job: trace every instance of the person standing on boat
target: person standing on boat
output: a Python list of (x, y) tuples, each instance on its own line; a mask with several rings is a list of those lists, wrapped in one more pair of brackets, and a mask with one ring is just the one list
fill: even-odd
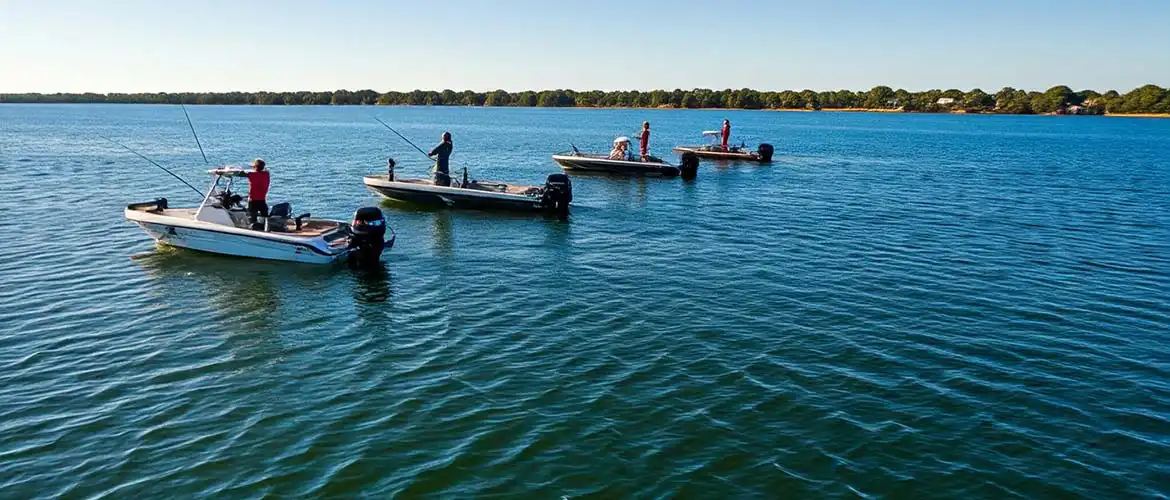
[(650, 125), (648, 121), (644, 121), (642, 125), (642, 130), (639, 135), (641, 160), (646, 161), (648, 157), (648, 150), (650, 135)]
[(721, 146), (724, 151), (727, 151), (729, 148), (729, 140), (730, 136), (731, 128), (729, 120), (724, 119), (721, 130)]
[(434, 177), (434, 184), (438, 186), (450, 186), (449, 165), (449, 158), (452, 152), (453, 148), (452, 140), (450, 132), (444, 132), (442, 135), (442, 141), (427, 155), (436, 158), (436, 169)]
[(250, 221), (254, 229), (258, 222), (257, 216), (261, 216), (265, 218), (269, 217), (269, 211), (266, 201), (266, 197), (270, 184), (270, 175), (266, 168), (266, 163), (263, 159), (257, 158), (251, 164), (253, 171), (242, 174), (247, 178), (249, 186), (249, 196), (247, 208), (247, 213)]

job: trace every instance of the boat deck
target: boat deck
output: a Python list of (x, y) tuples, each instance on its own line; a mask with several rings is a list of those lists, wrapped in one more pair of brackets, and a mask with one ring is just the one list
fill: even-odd
[[(471, 181), (470, 185), (463, 187), (455, 185), (451, 186), (438, 186), (441, 187), (449, 187), (455, 189), (464, 189), (488, 192), (518, 195), (525, 195), (532, 194), (540, 189), (539, 187), (526, 185), (509, 184), (500, 182), (488, 181)], [(436, 185), (430, 179), (410, 179), (396, 178), (392, 181), (388, 181), (386, 176), (368, 176), (389, 182), (434, 186)]]

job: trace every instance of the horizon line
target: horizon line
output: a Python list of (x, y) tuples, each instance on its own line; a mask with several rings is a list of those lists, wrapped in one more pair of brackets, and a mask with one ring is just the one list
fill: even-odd
[[(973, 87), (966, 89), (959, 87), (943, 88), (939, 87), (916, 90), (886, 85), (877, 85), (869, 88), (857, 89), (844, 87), (823, 89), (797, 88), (763, 90), (747, 87), (711, 87), (631, 89), (600, 89), (596, 88), (579, 90), (567, 87), (513, 90), (498, 88), (488, 90), (447, 88), (439, 89), (379, 90), (372, 88), (339, 88), (318, 90), (310, 89), (286, 90), (236, 90), (128, 91), (0, 91), (0, 95), (25, 95), (29, 94), (50, 95), (65, 94), (69, 95), (152, 94), (218, 94), (241, 93), (268, 93), (275, 94), (308, 92), (312, 93), (333, 92), (353, 92), (372, 91), (380, 94), (395, 93), (409, 94), (416, 91), (441, 93), (449, 90), (456, 93), (470, 92), (486, 94), (501, 91), (509, 93), (564, 91), (581, 92), (632, 92), (647, 93), (659, 91), (665, 92), (702, 90), (721, 91), (738, 91), (747, 90), (757, 92), (837, 92), (842, 91), (863, 92), (882, 87), (914, 93), (955, 90), (967, 92), (975, 90), (984, 90), (984, 87)], [(1103, 91), (1087, 87), (1079, 89), (1065, 84), (1054, 85), (1038, 91), (1049, 90), (1058, 87), (1068, 87), (1075, 92), (1089, 90), (1101, 93), (1112, 91), (1124, 93), (1151, 85), (1167, 89), (1158, 83), (1148, 82), (1123, 92), (1118, 88), (1109, 88)], [(992, 90), (1000, 90), (1009, 88), (1017, 90), (1027, 90), (1023, 87), (1006, 86), (997, 88), (991, 86)]]

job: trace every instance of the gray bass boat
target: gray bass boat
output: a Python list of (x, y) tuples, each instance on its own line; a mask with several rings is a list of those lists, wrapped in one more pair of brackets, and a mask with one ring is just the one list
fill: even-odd
[(720, 142), (720, 131), (704, 131), (702, 135), (710, 137), (710, 143), (706, 145), (695, 145), (691, 146), (683, 145), (674, 147), (673, 151), (681, 155), (692, 154), (703, 159), (730, 161), (744, 161), (762, 163), (771, 163), (774, 150), (772, 145), (765, 143), (760, 143), (755, 151), (750, 150), (743, 144), (737, 146), (731, 145), (727, 148), (723, 148)]
[(452, 179), (450, 186), (436, 185), (431, 179), (410, 179), (396, 177), (391, 167), (385, 175), (370, 175), (363, 178), (364, 185), (371, 191), (388, 199), (415, 204), (463, 209), (520, 211), (555, 214), (562, 216), (567, 215), (572, 198), (572, 186), (567, 175), (559, 173), (549, 175), (543, 186), (521, 185), (479, 180), (469, 180), (466, 168), (461, 179)]
[(639, 157), (627, 156), (620, 158), (613, 158), (609, 155), (582, 153), (574, 146), (571, 151), (554, 154), (551, 158), (566, 172), (596, 173), (631, 176), (681, 177), (685, 179), (693, 179), (696, 175), (699, 162), (697, 157), (693, 155), (681, 157), (679, 166), (669, 164), (659, 158), (651, 156)]

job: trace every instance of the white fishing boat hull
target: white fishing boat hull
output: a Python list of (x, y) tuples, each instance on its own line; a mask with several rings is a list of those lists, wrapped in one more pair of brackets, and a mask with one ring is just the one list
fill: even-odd
[(231, 227), (189, 219), (153, 214), (127, 208), (124, 213), (126, 218), (140, 227), (158, 243), (170, 246), (239, 257), (317, 264), (330, 264), (344, 261), (349, 257), (348, 235), (329, 233), (315, 237), (302, 237)]

